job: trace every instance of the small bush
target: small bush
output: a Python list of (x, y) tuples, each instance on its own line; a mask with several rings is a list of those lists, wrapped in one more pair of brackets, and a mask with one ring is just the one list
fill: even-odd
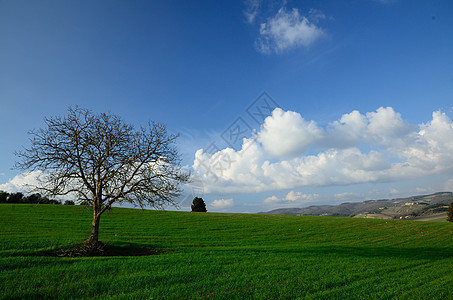
[(191, 206), (192, 212), (207, 212), (206, 206), (204, 200), (202, 198), (196, 197), (195, 197)]
[(452, 202), (449, 207), (447, 213), (447, 221), (452, 222), (453, 222), (453, 202)]

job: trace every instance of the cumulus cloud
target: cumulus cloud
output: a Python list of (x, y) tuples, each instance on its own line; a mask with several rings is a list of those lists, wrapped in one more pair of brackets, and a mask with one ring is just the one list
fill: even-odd
[(327, 147), (345, 148), (359, 145), (363, 137), (363, 133), (366, 129), (368, 124), (367, 118), (358, 111), (355, 110), (349, 113), (342, 115), (340, 119), (333, 122), (330, 125), (326, 130), (326, 137), (323, 141), (322, 144)]
[(410, 125), (403, 121), (401, 115), (393, 110), (390, 106), (385, 108), (381, 107), (375, 112), (370, 112), (365, 115), (369, 121), (368, 130), (368, 137), (375, 140), (374, 142), (382, 143), (386, 143), (393, 142), (395, 138), (399, 138), (408, 134), (412, 129)]
[(276, 53), (281, 53), (289, 49), (300, 47), (307, 47), (311, 45), (320, 38), (325, 35), (325, 31), (316, 25), (318, 20), (325, 18), (321, 11), (317, 10), (311, 10), (309, 16), (304, 16), (300, 14), (298, 9), (294, 8), (290, 11), (287, 11), (283, 6), (277, 13), (277, 14), (260, 25), (260, 35), (256, 42), (256, 46), (259, 51), (265, 54)]
[(266, 118), (260, 132), (257, 136), (257, 140), (263, 145), (265, 151), (276, 157), (284, 157), (297, 155), (306, 151), (309, 146), (317, 142), (323, 135), (322, 130), (318, 127), (314, 121), (306, 122), (299, 113), (288, 111), (284, 111), (277, 107), (272, 113), (271, 117)]
[(365, 114), (355, 111), (342, 115), (340, 119), (330, 123), (326, 128), (322, 128), (314, 120), (306, 121), (299, 113), (291, 111), (284, 111), (279, 108), (275, 109), (269, 117), (265, 119), (260, 131), (257, 135), (257, 140), (263, 147), (266, 152), (275, 157), (293, 157), (305, 153), (310, 146), (316, 146), (322, 148), (332, 148), (341, 149), (355, 147), (364, 142), (382, 146), (387, 146), (390, 144), (405, 142), (403, 140), (407, 138), (409, 134), (415, 127), (402, 120), (402, 116), (390, 107), (380, 107), (374, 112), (370, 112)]
[[(416, 126), (403, 120), (402, 116), (390, 107), (382, 107), (373, 112), (363, 113), (355, 111), (345, 114), (327, 126), (320, 126), (314, 121), (307, 121), (299, 113), (277, 109), (264, 122), (255, 139), (244, 139), (242, 149), (236, 151), (230, 148), (225, 148), (211, 155), (206, 153), (201, 149), (196, 152), (193, 166), (194, 174), (202, 179), (207, 193), (251, 193), (311, 186), (341, 185), (374, 182), (388, 182), (434, 175), (453, 173), (453, 123), (447, 115), (439, 111), (434, 112), (431, 121)], [(271, 197), (266, 202), (277, 201)], [(291, 194), (286, 200), (290, 202)]]
[(332, 122), (326, 130), (325, 137), (320, 143), (324, 147), (346, 148), (350, 147), (357, 146), (364, 142), (377, 145), (384, 146), (392, 145), (396, 143), (403, 143), (410, 133), (417, 129), (417, 126), (409, 124), (403, 120), (400, 113), (395, 112), (392, 107), (380, 107), (374, 112), (370, 112), (363, 114), (356, 110), (343, 115), (339, 120)]
[(31, 172), (27, 172), (22, 174), (17, 175), (4, 184), (0, 184), (0, 190), (12, 193), (13, 192), (30, 192), (35, 185), (36, 187), (39, 183), (39, 180), (43, 174), (41, 171), (35, 171)]
[(274, 195), (269, 197), (264, 200), (264, 204), (286, 204), (297, 205), (314, 201), (319, 198), (319, 194), (305, 194), (300, 192), (296, 192), (292, 190), (283, 198), (278, 198), (278, 197)]
[(274, 195), (273, 196), (267, 197), (264, 201), (265, 204), (278, 203), (282, 200), (281, 199)]
[(234, 206), (234, 202), (233, 199), (229, 198), (231, 199), (221, 199), (215, 200), (209, 205), (217, 209), (222, 209), (229, 208)]

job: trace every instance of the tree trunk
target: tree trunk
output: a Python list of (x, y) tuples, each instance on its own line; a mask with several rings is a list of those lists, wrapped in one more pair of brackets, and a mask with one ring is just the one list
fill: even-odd
[(92, 229), (90, 234), (90, 238), (86, 241), (90, 244), (98, 244), (99, 238), (99, 229), (100, 215), (99, 215), (95, 212), (94, 211), (92, 225)]

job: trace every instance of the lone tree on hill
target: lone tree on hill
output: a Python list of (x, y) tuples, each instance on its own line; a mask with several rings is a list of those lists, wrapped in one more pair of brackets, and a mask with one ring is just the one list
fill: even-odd
[(452, 222), (453, 222), (453, 202), (452, 202), (449, 207), (447, 213), (447, 221)]
[(76, 195), (79, 202), (83, 202), (93, 208), (92, 228), (90, 236), (84, 245), (97, 247), (99, 240), (99, 227), (101, 215), (115, 203), (130, 203), (142, 207), (149, 205), (160, 209), (167, 204), (176, 205), (173, 198), (180, 194), (179, 184), (188, 181), (189, 175), (181, 170), (179, 153), (174, 146), (177, 135), (168, 134), (165, 125), (149, 121), (147, 126), (136, 129), (131, 125), (126, 123), (118, 116), (104, 113), (94, 114), (89, 110), (76, 107), (75, 109), (69, 108), (67, 116), (45, 118), (46, 129), (31, 130), (31, 147), (15, 153), (21, 160), (14, 165), (18, 169), (43, 172), (36, 189), (52, 196)]
[(207, 212), (206, 206), (204, 200), (202, 198), (196, 197), (195, 197), (191, 206), (192, 212)]

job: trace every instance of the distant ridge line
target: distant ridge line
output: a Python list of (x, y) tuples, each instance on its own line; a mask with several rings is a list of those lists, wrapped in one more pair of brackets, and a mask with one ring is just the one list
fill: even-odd
[(430, 216), (436, 214), (441, 214), (446, 213), (448, 206), (453, 200), (453, 192), (437, 192), (432, 194), (411, 196), (404, 198), (385, 199), (373, 200), (367, 200), (360, 202), (346, 202), (336, 205), (314, 205), (302, 208), (282, 208), (276, 209), (266, 212), (259, 212), (262, 214), (275, 214), (298, 215), (322, 216), (354, 217), (384, 219), (416, 219), (421, 216)]

